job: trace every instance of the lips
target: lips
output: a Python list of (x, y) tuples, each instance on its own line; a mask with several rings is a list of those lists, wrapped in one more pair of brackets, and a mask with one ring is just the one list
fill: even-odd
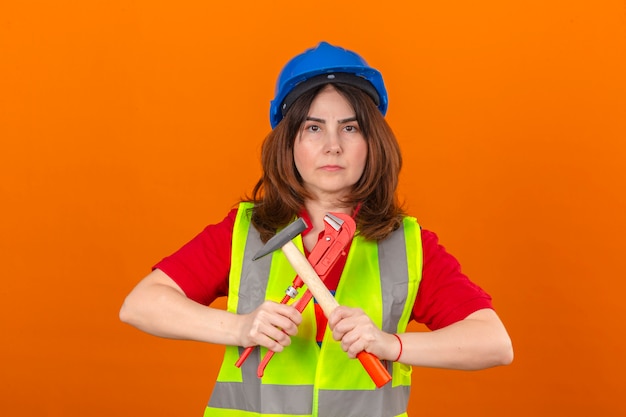
[(320, 166), (320, 170), (327, 171), (331, 172), (336, 171), (343, 169), (344, 168), (338, 165), (326, 165), (321, 167)]

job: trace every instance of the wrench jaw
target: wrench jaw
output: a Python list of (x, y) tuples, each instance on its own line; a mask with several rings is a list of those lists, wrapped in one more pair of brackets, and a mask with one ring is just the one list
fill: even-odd
[(324, 221), (329, 225), (336, 231), (339, 232), (345, 221), (337, 216), (332, 214), (333, 213), (327, 213), (324, 218)]

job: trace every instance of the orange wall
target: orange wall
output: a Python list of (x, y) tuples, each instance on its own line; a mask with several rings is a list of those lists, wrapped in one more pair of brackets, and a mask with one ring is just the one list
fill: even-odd
[(259, 143), (269, 129), (267, 117), (275, 77), (286, 59), (323, 39), (357, 50), (385, 74), (391, 99), (388, 116), (406, 155), (400, 194), (424, 226), (435, 231), (473, 279), (489, 291), (514, 340), (516, 358), (513, 366), (474, 373), (416, 369), (411, 408), (414, 416), (483, 416), (626, 415), (623, 395), (626, 366), (623, 348), (626, 228), (626, 9), (623, 1), (413, 2), (289, 2), (223, 2), (214, 7), (210, 1), (56, 1), (4, 1), (0, 7), (0, 249), (2, 264), (0, 416), (200, 416), (219, 367), (220, 347), (154, 338), (120, 323), (116, 316), (124, 296), (157, 260), (173, 251), (209, 223), (219, 221), (237, 199), (250, 190), (258, 175)]

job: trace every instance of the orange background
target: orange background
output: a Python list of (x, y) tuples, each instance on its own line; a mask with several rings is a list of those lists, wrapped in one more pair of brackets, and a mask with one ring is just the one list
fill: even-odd
[(201, 416), (220, 363), (222, 347), (155, 338), (118, 322), (117, 313), (125, 295), (156, 261), (175, 250), (209, 223), (219, 221), (242, 195), (250, 191), (259, 174), (260, 142), (269, 129), (268, 106), (277, 73), (288, 58), (323, 39), (358, 51), (384, 73), (390, 96), (389, 118), (406, 157), (399, 191), (409, 210), (458, 257), (471, 278), (490, 292), (515, 344), (514, 365), (478, 372), (415, 369), (411, 413), (416, 416), (486, 416), (625, 415), (624, 315), (626, 224), (626, 7), (623, 1), (571, 1), (309, 2), (277, 1), (265, 2), (155, 1), (5, 1), (0, 6), (0, 243), (1, 271), (0, 416)]

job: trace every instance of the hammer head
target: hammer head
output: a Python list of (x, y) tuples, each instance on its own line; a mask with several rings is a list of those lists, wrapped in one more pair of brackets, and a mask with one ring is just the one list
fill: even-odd
[(287, 243), (306, 229), (307, 225), (304, 219), (300, 217), (282, 230), (274, 236), (254, 255), (253, 260), (256, 260), (278, 249), (280, 249)]

